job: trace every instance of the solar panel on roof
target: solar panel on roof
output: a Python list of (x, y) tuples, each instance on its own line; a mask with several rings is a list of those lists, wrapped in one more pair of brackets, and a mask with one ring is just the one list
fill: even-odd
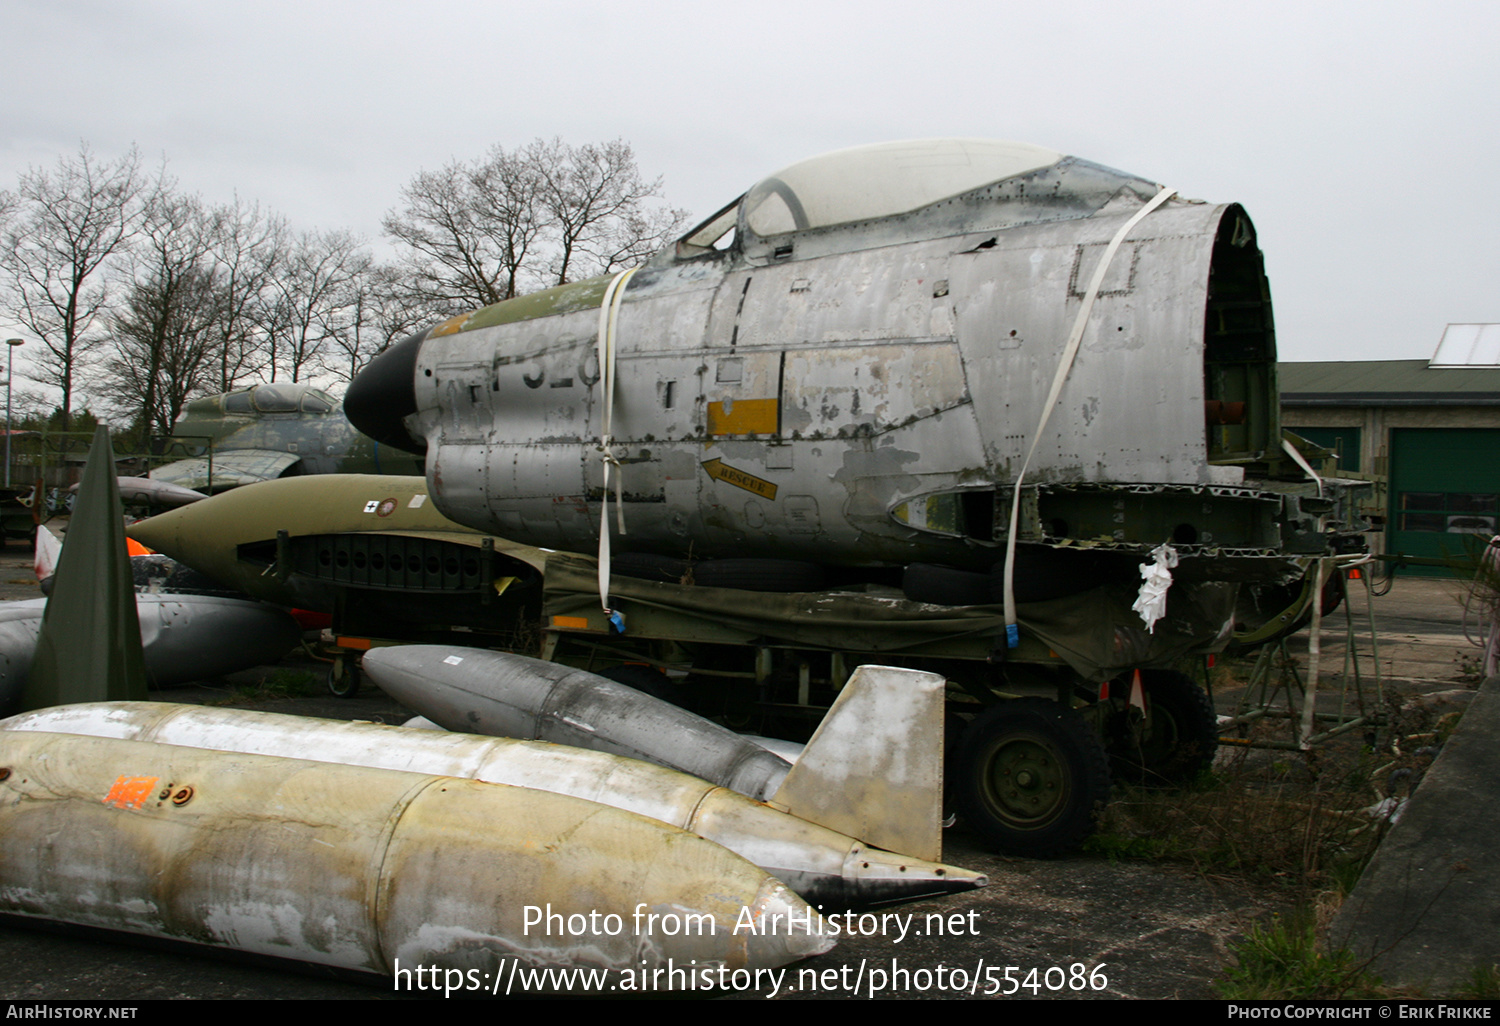
[(1428, 367), (1500, 367), (1500, 324), (1448, 324)]

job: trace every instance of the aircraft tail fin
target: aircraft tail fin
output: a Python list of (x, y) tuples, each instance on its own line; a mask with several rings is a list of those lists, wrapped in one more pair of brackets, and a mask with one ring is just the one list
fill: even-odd
[(931, 861), (941, 861), (942, 798), (945, 678), (939, 674), (866, 664), (855, 671), (771, 801), (800, 817), (863, 840), (870, 845)]

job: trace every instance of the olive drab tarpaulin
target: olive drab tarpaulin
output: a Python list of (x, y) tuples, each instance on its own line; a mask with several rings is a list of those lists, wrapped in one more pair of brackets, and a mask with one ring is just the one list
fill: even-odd
[(54, 588), (46, 608), (30, 673), (22, 697), (22, 708), (28, 710), (68, 703), (147, 699), (147, 688), (138, 617), (109, 431), (101, 426), (95, 434), (58, 564)]
[[(739, 590), (653, 582), (616, 575), (610, 581), (611, 606), (625, 611), (630, 632), (664, 626), (661, 637), (747, 644), (775, 642), (867, 654), (954, 655), (983, 656), (1005, 632), (1003, 606), (939, 606), (886, 595), (840, 591), (801, 593), (754, 593), (753, 603)], [(1136, 592), (1128, 586), (1098, 586), (1069, 597), (1019, 605), (1021, 632), (1040, 641), (1085, 679), (1099, 682), (1140, 665), (1161, 665), (1190, 652), (1201, 651), (1226, 637), (1238, 586), (1231, 582), (1181, 582), (1168, 591), (1165, 616), (1151, 633), (1131, 607)], [(598, 613), (597, 564), (589, 557), (555, 551), (547, 557), (543, 616), (580, 619)]]

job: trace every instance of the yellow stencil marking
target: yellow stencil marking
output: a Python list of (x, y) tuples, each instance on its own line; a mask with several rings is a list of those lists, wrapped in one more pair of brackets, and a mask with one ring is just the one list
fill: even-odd
[(710, 435), (757, 434), (775, 434), (778, 429), (778, 402), (775, 398), (729, 400), (708, 403), (707, 430)]
[(742, 489), (770, 500), (775, 501), (778, 485), (723, 464), (721, 458), (714, 458), (701, 464), (711, 478)]

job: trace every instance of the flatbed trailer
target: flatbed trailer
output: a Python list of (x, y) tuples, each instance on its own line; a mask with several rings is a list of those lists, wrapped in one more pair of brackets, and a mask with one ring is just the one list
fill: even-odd
[(1135, 593), (1117, 585), (1090, 588), (1068, 597), (1020, 605), (1020, 644), (1007, 648), (1003, 611), (997, 606), (947, 606), (908, 600), (895, 588), (779, 593), (612, 577), (606, 614), (599, 592), (597, 562), (587, 557), (555, 552), (547, 560), (543, 601), (542, 658), (586, 669), (657, 694), (743, 730), (803, 740), (857, 665), (872, 663), (941, 672), (949, 679), (947, 751), (933, 754), (945, 764), (954, 810), (1000, 850), (1043, 857), (1076, 848), (1092, 831), (1098, 807), (1108, 801), (1112, 778), (1169, 784), (1193, 778), (1210, 764), (1218, 737), (1214, 711), (1202, 686), (1170, 667), (1182, 659), (1222, 649), (1233, 625), (1235, 584), (1180, 582), (1169, 593), (1167, 613), (1149, 633), (1131, 607)]

